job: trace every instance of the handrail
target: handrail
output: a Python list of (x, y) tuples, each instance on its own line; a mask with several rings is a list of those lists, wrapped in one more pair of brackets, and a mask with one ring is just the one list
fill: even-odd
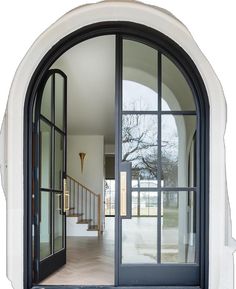
[(67, 175), (67, 179), (69, 187), (68, 188), (70, 192), (70, 208), (67, 213), (67, 217), (78, 217), (78, 223), (88, 223), (88, 230), (94, 230), (100, 232), (101, 230), (101, 195), (94, 192), (82, 184), (77, 180), (71, 176)]
[(98, 196), (100, 195), (94, 192), (93, 191), (82, 184), (77, 180), (74, 178), (68, 175), (67, 174), (67, 178), (71, 179), (72, 180), (79, 185), (91, 193), (97, 196)]

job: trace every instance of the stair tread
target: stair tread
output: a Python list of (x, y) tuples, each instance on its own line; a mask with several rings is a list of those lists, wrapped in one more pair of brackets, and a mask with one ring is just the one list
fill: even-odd
[(89, 231), (98, 231), (98, 226), (96, 225), (91, 225), (93, 226), (88, 226), (90, 227), (86, 230)]
[(83, 216), (83, 213), (75, 213), (71, 214), (68, 214), (67, 217), (78, 217)]
[(79, 221), (78, 220), (77, 224), (86, 224), (91, 222), (93, 220), (91, 219), (84, 219)]

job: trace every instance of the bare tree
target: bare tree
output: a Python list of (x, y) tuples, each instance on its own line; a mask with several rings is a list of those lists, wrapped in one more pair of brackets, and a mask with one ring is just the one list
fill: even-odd
[(161, 161), (162, 166), (162, 170), (161, 174), (165, 181), (167, 186), (172, 186), (176, 184), (177, 168), (177, 162), (176, 153), (172, 152), (176, 150), (176, 139), (167, 141), (162, 141), (161, 147), (162, 153), (161, 160), (158, 160), (157, 120), (154, 116), (133, 114), (135, 115), (124, 115), (122, 122), (122, 157), (123, 161), (128, 161), (132, 162), (132, 167), (134, 171), (138, 171), (140, 179), (153, 179), (157, 180), (158, 172), (158, 161)]

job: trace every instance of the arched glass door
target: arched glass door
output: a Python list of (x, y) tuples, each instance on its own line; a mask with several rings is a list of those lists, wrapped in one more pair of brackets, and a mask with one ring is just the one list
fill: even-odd
[(117, 219), (118, 253), (118, 285), (199, 285), (200, 267), (199, 257), (200, 219), (199, 208), (200, 204), (198, 146), (199, 142), (198, 119), (193, 91), (182, 71), (164, 52), (133, 39), (117, 37), (117, 72), (117, 101), (118, 105), (117, 114), (117, 167), (118, 215)]
[[(157, 31), (152, 31), (144, 26), (126, 22), (100, 24), (88, 28), (89, 33), (78, 31), (78, 41), (84, 41), (84, 37), (95, 37), (104, 33), (116, 35), (116, 157), (116, 192), (115, 285), (187, 286), (207, 287), (208, 275), (207, 269), (208, 255), (208, 145), (209, 107), (204, 84), (195, 65), (187, 54), (170, 39)], [(35, 95), (36, 99), (35, 118), (30, 111), (29, 120), (36, 119), (32, 129), (25, 120), (26, 127), (31, 139), (32, 133), (36, 136), (36, 159), (32, 160), (31, 149), (27, 158), (30, 176), (27, 180), (33, 192), (33, 200), (26, 212), (32, 213), (33, 229), (31, 222), (27, 229), (27, 237), (34, 242), (27, 241), (27, 278), (37, 283), (65, 263), (65, 227), (63, 175), (66, 171), (66, 77), (62, 72), (49, 70), (44, 76), (37, 74), (33, 79), (34, 83), (33, 88), (29, 89), (28, 96)], [(62, 106), (56, 104), (56, 74), (62, 77), (61, 95), (64, 101)], [(56, 51), (63, 46), (60, 42), (50, 52), (50, 66), (58, 55)], [(63, 40), (64, 51), (75, 42), (72, 36)], [(58, 221), (59, 226), (56, 234), (54, 224)], [(44, 176), (40, 175), (43, 167), (48, 167), (44, 172)], [(42, 211), (47, 213), (48, 218), (44, 218)], [(31, 142), (25, 142), (27, 149)], [(29, 109), (34, 106), (31, 101)], [(39, 68), (45, 67), (43, 62)]]
[(65, 180), (66, 176), (66, 76), (61, 70), (49, 70), (46, 74), (39, 87), (35, 111), (35, 133), (36, 137), (35, 142), (35, 163), (34, 186), (35, 193), (33, 206), (35, 223), (34, 252), (34, 283), (39, 282), (66, 263), (65, 210), (68, 205)]

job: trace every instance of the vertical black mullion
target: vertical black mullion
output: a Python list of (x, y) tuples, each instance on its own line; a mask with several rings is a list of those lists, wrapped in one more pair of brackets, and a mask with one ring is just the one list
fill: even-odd
[(161, 162), (161, 112), (162, 106), (161, 108), (162, 94), (162, 64), (162, 60), (161, 53), (158, 51), (157, 69), (158, 73), (157, 78), (158, 90), (157, 88), (158, 94), (158, 130), (157, 134), (158, 138), (158, 148), (157, 165), (158, 185), (158, 206), (157, 219), (158, 217), (157, 224), (157, 263), (161, 263), (161, 174), (162, 176), (161, 169), (162, 169)]
[[(51, 170), (52, 177), (51, 182), (52, 182), (51, 185), (52, 190), (54, 189), (55, 189), (55, 75), (53, 72), (52, 77), (52, 87), (51, 96), (52, 101), (51, 110), (51, 120), (53, 125), (52, 126), (52, 134), (51, 147), (52, 149)], [(54, 201), (54, 192), (52, 191), (51, 194), (51, 234), (52, 242), (51, 240), (52, 250), (52, 254), (54, 254), (54, 228), (55, 224), (54, 215), (55, 206)]]
[[(63, 99), (64, 105), (63, 115), (64, 119), (63, 125), (64, 131), (65, 134), (63, 135), (64, 139), (64, 178), (67, 178), (67, 78), (64, 74), (63, 78), (64, 82), (64, 87), (63, 85), (64, 91), (64, 95)], [(63, 247), (66, 249), (66, 227), (66, 214), (65, 212), (62, 222), (63, 220)], [(62, 181), (62, 191), (63, 189), (63, 179)], [(79, 195), (78, 193), (78, 197), (79, 199)], [(77, 203), (78, 205), (78, 201), (77, 199)], [(78, 209), (77, 210), (78, 212)], [(66, 250), (65, 251), (66, 253)]]
[[(196, 180), (194, 175), (194, 179), (196, 188), (195, 194), (196, 194), (195, 198), (196, 202), (195, 204), (195, 208), (196, 214), (195, 212), (196, 222), (196, 238), (195, 243), (196, 249), (195, 247), (196, 253), (196, 261), (199, 265), (201, 262), (201, 260), (203, 256), (201, 256), (200, 252), (200, 248), (201, 244), (204, 244), (204, 240), (202, 239), (201, 224), (201, 218), (202, 214), (201, 211), (204, 206), (204, 203), (202, 203), (202, 196), (200, 187), (201, 175), (201, 171), (205, 171), (200, 168), (201, 162), (201, 156), (200, 143), (201, 139), (200, 130), (200, 126), (201, 122), (200, 118), (199, 111), (197, 111), (197, 115), (196, 136), (196, 142), (194, 150), (194, 157), (196, 157), (194, 167), (194, 169), (196, 165)], [(205, 264), (201, 264), (201, 271), (202, 269)]]
[(139, 218), (140, 216), (140, 176), (138, 176), (138, 201), (137, 214)]
[[(50, 142), (50, 153), (51, 157), (50, 166), (50, 189), (54, 188), (53, 187), (53, 152), (53, 127), (54, 126), (50, 125), (50, 135), (51, 133)], [(50, 229), (51, 227), (50, 236), (50, 240), (51, 254), (53, 254), (53, 230), (52, 232), (53, 226), (53, 217), (51, 212), (50, 217)], [(53, 213), (53, 193), (54, 192), (50, 191), (50, 206), (49, 206)]]
[(137, 213), (138, 217), (142, 216), (140, 214), (140, 190), (138, 190), (138, 200)]
[(40, 177), (41, 171), (41, 165), (40, 161), (41, 157), (40, 149), (41, 151), (40, 132), (40, 122), (39, 113), (40, 106), (38, 106), (38, 102), (37, 101), (36, 110), (35, 131), (36, 131), (37, 137), (35, 152), (35, 163), (36, 169), (34, 177), (35, 182), (34, 203), (35, 207), (34, 216), (35, 227), (34, 242), (34, 256), (35, 260), (34, 269), (34, 282), (38, 282), (40, 274), (40, 215), (41, 211), (40, 196), (41, 192), (40, 191), (40, 186), (41, 186), (40, 182), (41, 176)]
[(119, 182), (120, 180), (120, 167), (122, 139), (121, 137), (122, 121), (121, 123), (122, 100), (122, 80), (123, 58), (123, 39), (121, 35), (117, 33), (115, 42), (116, 41), (115, 45), (116, 49), (115, 54), (115, 110), (115, 181), (116, 194), (115, 197), (116, 208), (115, 221), (115, 241), (116, 239), (115, 246), (115, 286), (119, 286), (119, 268), (122, 261), (122, 220), (120, 216), (120, 192), (119, 194), (120, 186)]

